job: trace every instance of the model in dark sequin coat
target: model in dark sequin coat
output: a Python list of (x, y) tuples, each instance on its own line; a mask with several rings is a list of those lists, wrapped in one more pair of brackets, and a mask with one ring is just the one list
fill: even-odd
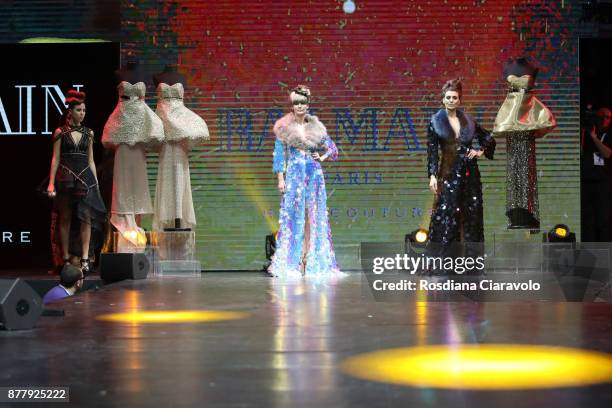
[(441, 244), (442, 248), (447, 248), (452, 242), (484, 242), (482, 185), (476, 157), (470, 158), (470, 150), (475, 150), (477, 155), (482, 155), (481, 150), (487, 158), (494, 159), (495, 141), (488, 132), (478, 125), (471, 116), (460, 110), (455, 111), (460, 124), (460, 130), (458, 136), (449, 122), (447, 110), (442, 109), (433, 115), (428, 128), (428, 177), (434, 176), (437, 181), (437, 192), (434, 203), (429, 230), (430, 243)]

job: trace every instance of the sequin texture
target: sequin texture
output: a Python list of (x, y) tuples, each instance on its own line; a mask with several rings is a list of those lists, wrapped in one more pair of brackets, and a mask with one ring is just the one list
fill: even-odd
[[(429, 229), (430, 241), (443, 250), (447, 248), (454, 242), (484, 242), (482, 185), (476, 158), (469, 160), (467, 156), (470, 149), (482, 149), (486, 158), (493, 159), (496, 141), (468, 115), (460, 111), (456, 111), (462, 128), (457, 139), (449, 123), (446, 111), (442, 109), (433, 116), (428, 129), (428, 176), (437, 175), (439, 193), (436, 197)], [(477, 142), (479, 147), (473, 146), (473, 142)]]
[(506, 205), (506, 214), (509, 218), (510, 226), (519, 227), (529, 227), (538, 228), (540, 219), (539, 212), (536, 163), (536, 153), (534, 131), (522, 131), (506, 134), (507, 152)]
[[(333, 247), (331, 230), (328, 217), (327, 198), (324, 176), (320, 162), (313, 159), (310, 153), (288, 145), (277, 138), (273, 158), (273, 172), (277, 173), (285, 171), (285, 181), (286, 189), (281, 201), (279, 219), (279, 230), (277, 238), (277, 248), (269, 270), (273, 275), (283, 278), (301, 278), (302, 257), (305, 261), (305, 277), (314, 277), (335, 274), (339, 272)], [(336, 146), (328, 135), (323, 135), (321, 148), (327, 151), (328, 159), (336, 160), (338, 155)]]
[(528, 75), (518, 76), (508, 75), (509, 90), (506, 99), (497, 113), (493, 133), (496, 137), (505, 135), (507, 144), (506, 212), (510, 228), (539, 228), (540, 222), (537, 183), (536, 154), (536, 138), (542, 137), (556, 127), (556, 120), (551, 111), (530, 91), (530, 83), (535, 79)]

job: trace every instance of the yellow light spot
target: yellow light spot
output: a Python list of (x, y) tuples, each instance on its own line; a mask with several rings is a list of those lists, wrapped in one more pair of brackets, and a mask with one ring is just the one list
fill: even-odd
[(138, 235), (138, 232), (134, 230), (127, 230), (125, 234), (126, 238), (130, 240), (136, 240)]
[(568, 234), (568, 230), (565, 228), (561, 227), (557, 227), (556, 229), (555, 227), (555, 234), (560, 237), (565, 238)]
[(428, 236), (428, 232), (422, 229), (421, 229), (415, 234), (415, 238), (416, 242), (421, 243), (423, 243), (427, 241)]
[(247, 317), (248, 313), (243, 312), (208, 310), (184, 310), (180, 311), (137, 311), (122, 313), (105, 314), (97, 317), (98, 320), (116, 322), (139, 323), (173, 323), (196, 322), (212, 322), (243, 319)]
[(366, 380), (418, 387), (458, 389), (490, 390), (531, 389), (581, 386), (612, 381), (612, 355), (584, 350), (558, 347), (515, 345), (460, 345), (458, 346), (428, 346), (409, 348), (398, 348), (363, 354), (345, 360), (341, 365), (341, 370), (349, 375)]
[(123, 237), (127, 240), (133, 245), (137, 247), (145, 247), (147, 243), (147, 240), (146, 233), (142, 232), (139, 230), (127, 230), (123, 233)]

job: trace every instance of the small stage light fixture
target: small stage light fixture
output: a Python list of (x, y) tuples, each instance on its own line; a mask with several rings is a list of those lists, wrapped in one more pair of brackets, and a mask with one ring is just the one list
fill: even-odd
[(557, 224), (547, 233), (543, 234), (543, 242), (556, 243), (571, 243), (576, 242), (576, 238), (575, 233), (571, 232), (568, 226), (564, 224)]

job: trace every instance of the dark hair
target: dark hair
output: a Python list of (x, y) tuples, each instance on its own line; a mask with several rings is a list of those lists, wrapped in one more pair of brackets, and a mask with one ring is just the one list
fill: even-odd
[(77, 267), (67, 262), (63, 267), (60, 274), (60, 283), (65, 287), (70, 288), (74, 286), (79, 280), (83, 278), (83, 274), (81, 270)]
[(66, 105), (68, 105), (66, 109), (63, 113), (60, 119), (59, 126), (61, 127), (65, 125), (68, 119), (69, 112), (76, 106), (81, 104), (85, 102), (86, 95), (84, 92), (80, 92), (75, 90), (69, 90), (66, 95), (65, 101), (64, 101)]
[(453, 80), (449, 80), (443, 85), (442, 90), (442, 97), (444, 98), (446, 92), (450, 91), (454, 91), (458, 93), (460, 100), (462, 97), (462, 87), (461, 80), (459, 79), (451, 79)]

